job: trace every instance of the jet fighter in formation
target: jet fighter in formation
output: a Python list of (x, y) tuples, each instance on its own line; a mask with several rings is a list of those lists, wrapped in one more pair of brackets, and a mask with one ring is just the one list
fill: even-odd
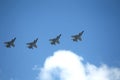
[(12, 47), (10, 46), (15, 47), (15, 44), (14, 43), (16, 39), (16, 37), (10, 41), (4, 42), (4, 45), (5, 43), (7, 48), (11, 48)]
[(73, 41), (77, 42), (78, 40), (81, 41), (82, 41), (82, 38), (81, 37), (84, 31), (83, 31), (78, 34), (71, 36)]
[[(79, 34), (73, 35), (71, 36), (73, 41), (75, 42), (82, 41), (82, 38), (81, 37), (84, 32), (85, 31), (81, 31)], [(55, 45), (60, 43), (59, 38), (60, 40), (61, 34), (60, 34), (54, 38), (50, 39), (49, 40), (51, 45)], [(37, 45), (36, 44), (38, 40), (38, 39), (37, 37), (34, 41), (27, 43), (26, 44), (29, 49), (37, 48)], [(5, 44), (7, 48), (15, 47), (15, 44), (14, 43), (16, 39), (16, 37), (11, 40), (12, 41), (4, 42), (4, 44)]]
[(37, 45), (36, 44), (38, 40), (38, 38), (36, 38), (33, 42), (27, 43), (25, 44), (27, 44), (29, 49), (33, 49), (34, 47), (37, 48)]
[(61, 35), (62, 34), (59, 35), (55, 38), (49, 40), (51, 44), (51, 45), (55, 45), (60, 43), (59, 38), (60, 40)]

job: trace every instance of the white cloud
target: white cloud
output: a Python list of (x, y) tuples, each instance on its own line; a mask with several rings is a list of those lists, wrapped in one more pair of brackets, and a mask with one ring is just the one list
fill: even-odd
[(58, 51), (53, 54), (53, 56), (48, 57), (45, 61), (43, 68), (41, 68), (37, 78), (39, 80), (120, 80), (120, 68), (110, 68), (106, 65), (102, 65), (99, 67), (98, 67), (94, 65), (89, 63), (85, 64), (81, 61), (83, 61), (83, 58), (70, 51), (62, 50)]

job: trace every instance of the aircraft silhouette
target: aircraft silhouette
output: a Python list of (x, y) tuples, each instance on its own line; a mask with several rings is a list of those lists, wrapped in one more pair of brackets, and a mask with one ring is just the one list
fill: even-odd
[(51, 45), (55, 45), (60, 43), (59, 40), (61, 36), (61, 34), (56, 37), (57, 38), (49, 39), (49, 40), (51, 44)]
[(81, 37), (84, 31), (83, 31), (78, 34), (71, 36), (73, 41), (77, 42), (78, 40), (81, 41), (82, 41), (82, 38)]
[(38, 40), (38, 38), (36, 38), (33, 42), (27, 43), (25, 44), (27, 44), (29, 49), (33, 49), (33, 47), (37, 48), (37, 45), (36, 44)]
[(7, 45), (6, 46), (7, 48), (11, 48), (12, 47), (10, 46), (15, 47), (15, 44), (14, 43), (16, 39), (16, 37), (10, 41), (6, 42), (3, 43)]

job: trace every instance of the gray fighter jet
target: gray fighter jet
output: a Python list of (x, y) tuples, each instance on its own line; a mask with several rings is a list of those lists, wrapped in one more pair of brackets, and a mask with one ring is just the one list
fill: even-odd
[(61, 34), (56, 37), (57, 38), (49, 39), (49, 40), (51, 44), (51, 45), (55, 45), (60, 43), (59, 40), (61, 36)]
[(71, 36), (73, 41), (77, 42), (78, 40), (81, 41), (82, 41), (82, 38), (81, 37), (84, 31), (80, 32), (79, 34)]
[(33, 47), (37, 48), (37, 45), (36, 44), (38, 40), (38, 38), (36, 38), (33, 42), (27, 43), (25, 44), (27, 44), (29, 49), (33, 49)]
[(7, 48), (11, 48), (12, 47), (10, 46), (15, 47), (15, 44), (14, 43), (16, 39), (16, 37), (10, 41), (6, 42), (3, 43), (7, 45), (6, 46)]

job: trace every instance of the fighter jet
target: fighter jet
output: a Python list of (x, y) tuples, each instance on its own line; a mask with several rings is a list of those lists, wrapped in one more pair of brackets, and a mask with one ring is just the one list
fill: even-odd
[(10, 46), (15, 47), (15, 44), (14, 43), (16, 39), (16, 37), (10, 41), (6, 42), (3, 43), (7, 45), (6, 46), (7, 48), (11, 48), (12, 47)]
[(49, 40), (51, 44), (51, 45), (55, 45), (60, 43), (59, 40), (61, 36), (61, 34), (56, 37), (57, 38), (49, 39)]
[(78, 40), (81, 41), (82, 41), (82, 38), (81, 37), (84, 31), (80, 32), (79, 34), (71, 36), (73, 41), (77, 42)]
[(37, 48), (37, 45), (36, 44), (38, 40), (38, 38), (36, 38), (33, 42), (27, 43), (25, 44), (27, 44), (29, 49), (33, 49), (33, 47)]

